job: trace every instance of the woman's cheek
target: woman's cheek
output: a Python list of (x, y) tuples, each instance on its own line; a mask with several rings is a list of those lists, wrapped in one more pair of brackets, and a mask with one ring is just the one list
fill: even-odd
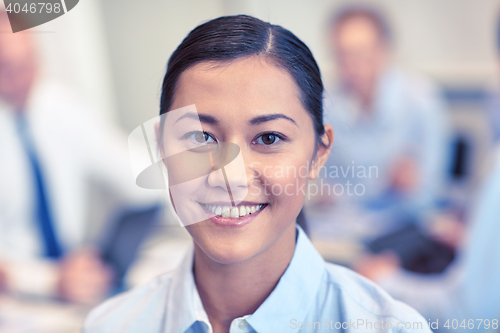
[(262, 177), (265, 191), (270, 197), (272, 203), (288, 203), (287, 206), (298, 203), (302, 206), (299, 202), (304, 200), (307, 194), (307, 183), (309, 171), (309, 163), (303, 159), (298, 159), (296, 160), (280, 161), (280, 165), (268, 165), (261, 170)]

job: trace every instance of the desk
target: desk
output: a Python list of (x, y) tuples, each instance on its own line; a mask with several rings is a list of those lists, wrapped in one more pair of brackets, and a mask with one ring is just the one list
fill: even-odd
[(28, 298), (26, 297), (16, 298), (6, 295), (0, 295), (0, 333), (75, 333), (80, 332), (82, 324), (86, 314), (91, 309), (84, 307), (78, 306), (60, 302)]

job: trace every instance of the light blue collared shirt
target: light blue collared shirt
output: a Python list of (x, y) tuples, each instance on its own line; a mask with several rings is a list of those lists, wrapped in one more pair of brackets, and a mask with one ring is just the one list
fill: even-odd
[[(410, 307), (393, 299), (378, 286), (350, 270), (340, 266), (325, 263), (301, 228), (297, 226), (297, 242), (292, 260), (273, 291), (254, 313), (232, 320), (230, 333), (267, 332), (271, 333), (305, 331), (309, 332), (335, 330), (346, 332), (431, 332), (427, 325), (427, 321)], [(192, 271), (194, 253), (192, 247), (177, 270), (162, 275), (145, 285), (108, 300), (90, 313), (86, 320), (83, 333), (170, 333), (177, 332), (200, 333), (213, 332), (196, 287)]]
[(468, 240), (462, 256), (464, 274), (460, 287), (464, 311), (470, 318), (487, 318), (500, 320), (500, 245), (498, 240), (500, 233), (500, 156), (498, 156), (495, 168), (485, 182), (477, 201)]

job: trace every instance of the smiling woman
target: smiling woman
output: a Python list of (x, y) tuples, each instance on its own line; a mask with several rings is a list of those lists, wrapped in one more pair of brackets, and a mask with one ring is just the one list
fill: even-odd
[[(296, 222), (307, 194), (302, 190), (310, 179), (315, 179), (328, 156), (333, 134), (331, 127), (323, 125), (322, 114), (323, 87), (318, 66), (307, 46), (286, 29), (248, 16), (239, 15), (215, 19), (196, 28), (185, 39), (170, 58), (162, 89), (158, 141), (169, 175), (187, 172), (189, 166), (181, 163), (182, 167), (169, 165), (168, 158), (186, 150), (203, 157), (200, 152), (208, 152), (213, 170), (177, 192), (169, 189), (176, 211), (194, 240), (194, 246), (177, 270), (160, 276), (149, 284), (112, 299), (90, 313), (83, 332), (283, 332), (298, 329), (293, 321), (326, 323), (316, 329), (330, 329), (328, 323), (363, 322), (379, 322), (378, 331), (401, 331), (397, 323), (418, 322), (416, 331), (429, 332), (426, 321), (410, 308), (392, 299), (375, 285), (345, 268), (325, 263)], [(214, 168), (213, 157), (228, 145), (238, 147), (238, 154), (243, 161), (238, 168)], [(277, 175), (273, 170), (308, 170)], [(197, 212), (207, 215), (204, 219), (188, 221)], [(358, 329), (351, 326), (346, 331)]]

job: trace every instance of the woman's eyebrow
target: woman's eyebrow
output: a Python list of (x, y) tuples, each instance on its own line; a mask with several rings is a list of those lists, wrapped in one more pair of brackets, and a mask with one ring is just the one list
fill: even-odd
[(185, 114), (178, 118), (175, 122), (176, 123), (182, 119), (187, 118), (193, 119), (195, 120), (199, 120), (200, 122), (209, 124), (216, 125), (218, 124), (218, 120), (214, 117), (209, 115), (198, 114), (196, 113), (190, 112)]
[(297, 126), (298, 126), (296, 122), (291, 118), (282, 114), (268, 114), (270, 115), (266, 115), (258, 116), (252, 119), (248, 122), (252, 125), (256, 125), (269, 121), (282, 118), (282, 119), (286, 119), (292, 122)]

